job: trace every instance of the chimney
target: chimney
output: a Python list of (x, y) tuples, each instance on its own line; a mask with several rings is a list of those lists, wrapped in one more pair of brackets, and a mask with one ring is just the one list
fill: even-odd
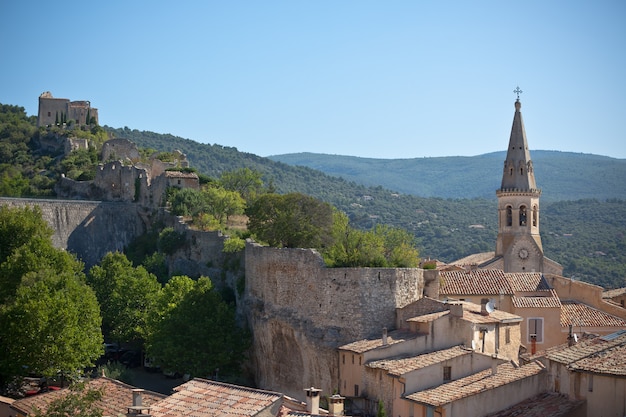
[(321, 389), (317, 389), (313, 387), (309, 388), (305, 389), (307, 398), (306, 399), (306, 404), (307, 412), (311, 414), (319, 414), (319, 402)]
[(382, 345), (385, 346), (388, 344), (387, 335), (387, 328), (385, 327), (383, 327), (382, 332)]
[(569, 333), (567, 338), (568, 342), (568, 346), (573, 346), (575, 343), (576, 345), (576, 339), (573, 333), (573, 325), (570, 324), (569, 327)]
[(139, 415), (143, 417), (150, 417), (150, 407), (143, 405), (142, 398), (143, 389), (132, 389), (132, 406), (128, 407), (127, 412), (127, 417), (133, 417)]
[(488, 317), (489, 313), (487, 309), (487, 304), (489, 301), (489, 299), (484, 298), (482, 299), (481, 300), (481, 310), (480, 314)]
[(461, 303), (455, 303), (453, 304), (449, 304), (450, 308), (450, 312), (452, 316), (459, 317), (463, 317), (463, 304)]
[(142, 402), (142, 397), (143, 389), (134, 389), (132, 390), (133, 402), (133, 407), (140, 407), (143, 405)]
[(491, 366), (492, 370), (491, 375), (493, 376), (497, 375), (497, 370), (498, 364), (496, 360), (494, 359), (492, 359), (492, 364)]
[(335, 394), (330, 397), (329, 408), (329, 414), (333, 416), (343, 416), (344, 414), (344, 401), (345, 397), (343, 397), (338, 394)]

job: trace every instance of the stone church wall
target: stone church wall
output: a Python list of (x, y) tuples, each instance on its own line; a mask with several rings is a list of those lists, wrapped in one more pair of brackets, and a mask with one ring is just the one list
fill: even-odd
[(424, 270), (413, 268), (326, 268), (320, 255), (312, 249), (275, 249), (248, 242), (245, 255), (246, 287), (244, 301), (250, 327), (253, 331), (253, 364), (258, 385), (266, 389), (276, 390), (298, 398), (303, 398), (303, 388), (313, 386), (320, 388), (328, 395), (339, 387), (337, 346), (379, 334), (384, 326), (392, 330), (395, 325), (395, 311), (421, 298), (424, 290)]

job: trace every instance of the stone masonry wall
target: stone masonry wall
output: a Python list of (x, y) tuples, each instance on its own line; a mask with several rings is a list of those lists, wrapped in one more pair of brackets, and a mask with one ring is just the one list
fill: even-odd
[(146, 231), (146, 221), (137, 205), (130, 203), (58, 200), (4, 198), (0, 198), (0, 205), (6, 205), (14, 207), (37, 206), (41, 208), (44, 219), (54, 231), (52, 238), (53, 245), (58, 248), (64, 249), (75, 254), (88, 268), (99, 262), (104, 255), (111, 251), (122, 251), (133, 239)]
[(302, 399), (305, 387), (316, 386), (329, 396), (339, 385), (337, 346), (379, 334), (384, 326), (392, 330), (395, 325), (395, 309), (403, 307), (422, 297), (424, 286), (423, 270), (414, 268), (326, 268), (320, 255), (312, 249), (275, 249), (247, 243), (245, 256), (246, 288), (244, 301), (250, 327), (253, 331), (253, 359), (257, 383), (261, 388), (275, 390)]

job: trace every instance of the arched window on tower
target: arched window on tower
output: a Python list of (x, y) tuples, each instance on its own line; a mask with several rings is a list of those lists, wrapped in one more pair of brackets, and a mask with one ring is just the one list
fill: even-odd
[(506, 226), (512, 226), (512, 208), (511, 206), (507, 206), (506, 209)]
[(527, 211), (526, 206), (522, 205), (519, 210), (519, 225), (522, 226), (526, 226), (527, 224)]
[(538, 208), (535, 204), (533, 207), (533, 227), (537, 227), (538, 223)]

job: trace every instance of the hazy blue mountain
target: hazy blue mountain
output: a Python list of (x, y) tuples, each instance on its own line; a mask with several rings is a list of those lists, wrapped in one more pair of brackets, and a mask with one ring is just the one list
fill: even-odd
[[(495, 191), (500, 185), (504, 160), (506, 155), (504, 151), (469, 157), (442, 157), (399, 159), (380, 159), (312, 153), (299, 153), (268, 156), (269, 159), (290, 165), (308, 167), (367, 186), (380, 186), (403, 193), (425, 197), (458, 198), (495, 198)], [(597, 155), (566, 152), (533, 150), (531, 153), (538, 185), (542, 190), (542, 201), (574, 200), (592, 198), (602, 200), (609, 198), (624, 198), (626, 194), (626, 159), (618, 159)]]

